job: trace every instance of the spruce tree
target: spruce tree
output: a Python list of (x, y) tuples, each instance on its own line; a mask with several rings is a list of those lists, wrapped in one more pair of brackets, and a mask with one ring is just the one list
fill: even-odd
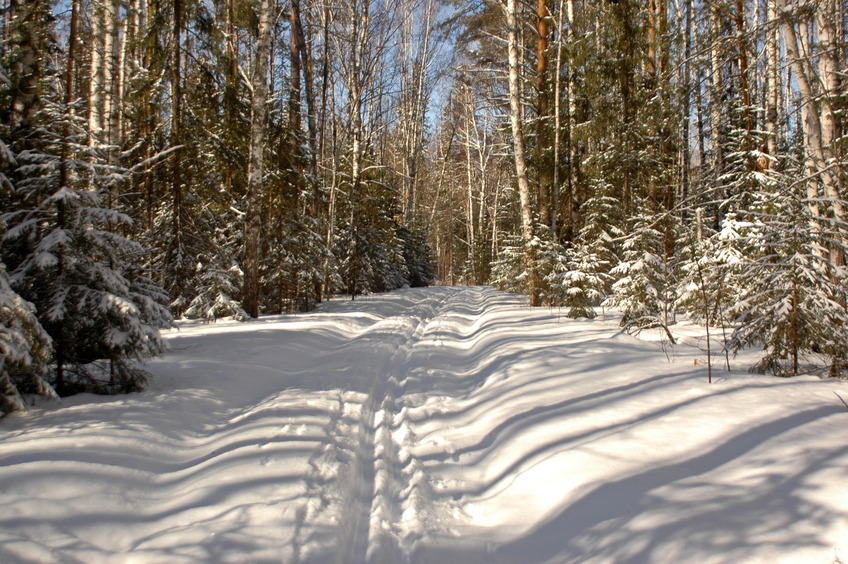
[[(25, 409), (25, 404), (21, 396), (22, 392), (34, 393), (55, 398), (55, 391), (42, 377), (46, 372), (52, 349), (52, 342), (38, 321), (34, 306), (20, 297), (12, 288), (7, 273), (5, 264), (0, 259), (0, 416), (8, 412)], [(12, 185), (3, 170), (16, 165), (15, 160), (5, 143), (0, 139), (0, 201), (8, 202), (13, 189)], [(4, 226), (0, 221), (0, 234), (5, 232)], [(0, 81), (6, 77), (0, 72)]]
[(746, 249), (737, 282), (741, 290), (740, 299), (728, 309), (738, 325), (728, 346), (734, 353), (748, 346), (760, 346), (764, 355), (751, 370), (785, 376), (795, 375), (816, 364), (815, 355), (825, 355), (832, 367), (832, 373), (837, 374), (843, 369), (839, 365), (848, 347), (848, 338), (844, 329), (848, 324), (846, 309), (845, 267), (830, 262), (822, 248), (838, 244), (838, 231), (832, 230), (819, 234), (810, 229), (809, 207), (784, 176), (770, 191), (758, 193), (751, 213), (753, 220), (745, 230)]
[[(18, 30), (11, 35), (9, 74), (11, 87), (3, 98), (10, 100), (9, 147), (14, 163), (8, 167), (7, 207), (0, 218), (8, 227), (0, 247), (13, 290), (35, 306), (39, 322), (53, 341), (54, 382), (58, 393), (71, 393), (82, 388), (108, 392), (140, 390), (147, 376), (134, 363), (159, 353), (165, 346), (159, 330), (169, 326), (171, 317), (163, 304), (164, 294), (144, 273), (144, 248), (126, 237), (133, 220), (110, 206), (113, 186), (126, 180), (128, 172), (111, 162), (105, 152), (89, 145), (83, 119), (67, 105), (61, 102), (62, 84), (55, 74), (48, 73), (42, 65), (53, 42), (52, 21), (43, 2), (26, 3), (20, 18), (13, 18)], [(108, 366), (94, 369), (93, 361), (104, 360)]]

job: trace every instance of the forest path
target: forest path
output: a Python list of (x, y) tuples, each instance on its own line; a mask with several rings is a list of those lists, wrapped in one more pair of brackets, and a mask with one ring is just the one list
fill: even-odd
[(333, 300), (307, 314), (266, 316), (251, 322), (183, 323), (167, 336), (173, 350), (149, 365), (154, 377), (146, 392), (121, 396), (75, 396), (0, 420), (0, 562), (113, 562), (351, 564), (490, 564), (718, 562), (828, 563), (848, 556), (848, 453), (844, 433), (844, 381), (823, 381), (811, 376), (788, 379), (725, 372), (707, 384), (701, 327), (682, 324), (673, 327), (679, 345), (669, 347), (620, 333), (616, 318), (571, 320), (554, 308), (529, 308), (522, 297), (481, 287), (406, 289), (352, 300)]
[(370, 357), (370, 362), (358, 364), (359, 371), (373, 371), (371, 386), (361, 404), (353, 449), (353, 457), (346, 476), (342, 478), (342, 512), (340, 520), (339, 562), (360, 562), (373, 564), (409, 562), (417, 532), (416, 483), (423, 480), (418, 463), (410, 455), (410, 448), (414, 442), (406, 417), (407, 410), (405, 394), (411, 372), (418, 370), (422, 359), (417, 350), (442, 323), (442, 318), (457, 308), (459, 304), (479, 297), (481, 289), (465, 288), (430, 292), (426, 298), (377, 322), (346, 346), (344, 354), (363, 358)]

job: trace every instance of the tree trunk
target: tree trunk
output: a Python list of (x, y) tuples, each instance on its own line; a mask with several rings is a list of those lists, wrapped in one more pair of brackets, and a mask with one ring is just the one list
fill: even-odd
[(264, 169), (264, 152), (266, 137), (266, 109), (268, 90), (268, 70), (271, 42), (272, 16), (272, 0), (261, 0), (257, 44), (252, 81), (251, 118), (247, 205), (244, 240), (244, 283), (242, 304), (247, 314), (254, 318), (258, 318), (259, 312), (260, 284), (260, 272), (261, 205), (263, 193)]
[(692, 31), (692, 7), (691, 0), (684, 0), (684, 16), (684, 58), (682, 70), (683, 99), (681, 165), (681, 199), (685, 204), (689, 198), (690, 188), (690, 170), (691, 166), (690, 137), (692, 84), (690, 59), (691, 55)]
[(76, 58), (79, 12), (79, 0), (71, 0), (71, 11), (67, 49), (67, 59), (65, 79), (64, 111), (66, 120), (63, 126), (63, 142), (61, 151), (60, 174), (60, 186), (70, 186), (70, 173), (68, 160), (70, 156), (70, 152), (68, 139), (70, 135), (69, 126), (69, 121), (73, 114), (71, 105), (75, 98), (75, 87)]
[(552, 170), (550, 109), (550, 96), (549, 63), (548, 50), (550, 38), (549, 17), (546, 0), (537, 0), (537, 78), (536, 85), (538, 101), (538, 118), (536, 126), (537, 141), (538, 193), (539, 211), (541, 224), (549, 227), (553, 227), (553, 212), (551, 207), (553, 176)]
[(776, 157), (780, 141), (778, 115), (780, 84), (780, 56), (778, 30), (775, 24), (777, 17), (776, 4), (775, 0), (767, 0), (767, 22), (765, 44), (766, 54), (765, 59), (766, 67), (765, 71), (766, 105), (765, 119), (766, 123), (766, 147), (768, 155)]
[(301, 77), (302, 67), (301, 63), (304, 51), (303, 34), (300, 17), (300, 0), (291, 0), (290, 13), (290, 59), (291, 69), (289, 103), (289, 126), (294, 144), (299, 144), (302, 129), (301, 92)]
[[(830, 200), (842, 245), (848, 244), (844, 229), (846, 214), (839, 192), (835, 177), (827, 165), (828, 160), (824, 149), (822, 125), (815, 103), (815, 96), (808, 71), (800, 54), (799, 43), (787, 4), (787, 0), (777, 0), (777, 5), (781, 18), (781, 28), (783, 32), (787, 57), (795, 76), (801, 98), (806, 165), (809, 173), (817, 174), (823, 184), (825, 196)], [(815, 219), (818, 215), (818, 206), (814, 199), (818, 197), (818, 187), (813, 183), (807, 182), (811, 213)], [(836, 259), (842, 261), (841, 254), (837, 254)]]
[(648, 72), (654, 87), (657, 83), (658, 73), (657, 53), (658, 51), (658, 13), (657, 0), (647, 0), (647, 7), (649, 24), (648, 25), (648, 51), (647, 58)]
[(562, 82), (561, 77), (563, 53), (563, 39), (562, 34), (563, 28), (564, 0), (559, 0), (557, 13), (556, 32), (557, 43), (556, 52), (556, 59), (554, 79), (554, 98), (553, 161), (552, 165), (553, 171), (552, 231), (556, 240), (559, 240), (561, 179), (561, 140), (562, 118)]
[(751, 111), (751, 90), (749, 82), (748, 46), (746, 38), (746, 24), (744, 0), (736, 0), (736, 8), (735, 19), (737, 35), (738, 55), (738, 59), (740, 78), (740, 88), (742, 97), (743, 111), (745, 122), (745, 128), (747, 132), (746, 141), (747, 149), (751, 150), (750, 142), (755, 125)]
[(120, 96), (120, 66), (121, 38), (125, 36), (122, 29), (118, 0), (106, 0), (104, 14), (105, 34), (103, 62), (104, 94), (103, 114), (102, 121), (106, 133), (104, 139), (110, 146), (110, 158), (113, 162), (117, 159), (118, 129), (119, 108), (123, 102)]
[[(178, 149), (173, 156), (171, 180), (172, 196), (171, 257), (169, 257), (171, 270), (172, 282), (171, 298), (178, 300), (182, 297), (185, 288), (184, 257), (182, 234), (183, 195), (182, 188), (182, 151)], [(182, 107), (182, 33), (183, 17), (182, 12), (183, 0), (173, 0), (174, 16), (172, 35), (171, 96), (172, 111), (170, 144), (175, 147), (181, 145)], [(182, 314), (181, 310), (175, 313)]]
[[(818, 53), (819, 57), (819, 79), (822, 89), (822, 93), (820, 105), (821, 137), (823, 164), (828, 170), (832, 170), (830, 183), (825, 182), (825, 192), (833, 207), (835, 216), (840, 223), (837, 228), (841, 234), (843, 245), (848, 243), (848, 235), (846, 222), (846, 211), (842, 200), (845, 196), (845, 171), (838, 163), (837, 141), (840, 135), (839, 119), (835, 106), (837, 100), (845, 95), (840, 78), (840, 67), (838, 38), (836, 25), (840, 20), (841, 13), (837, 6), (837, 0), (823, 0), (818, 3), (816, 15), (819, 37)], [(831, 261), (836, 265), (841, 266), (845, 264), (844, 250), (837, 247), (831, 247)]]
[[(237, 53), (239, 49), (235, 20), (236, 16), (234, 2), (237, 0), (227, 0), (226, 9), (226, 42), (223, 69), (224, 81), (223, 106), (225, 133), (235, 136), (238, 129), (238, 118), (239, 78)], [(226, 159), (224, 173), (224, 180), (225, 188), (228, 194), (241, 196), (243, 187), (242, 183), (238, 181), (238, 163), (233, 159)]]
[(105, 88), (103, 73), (104, 43), (106, 32), (104, 18), (104, 0), (91, 0), (91, 39), (89, 81), (89, 93), (88, 122), (89, 144), (94, 146), (101, 141), (100, 137), (102, 129), (103, 103), (103, 95)]
[(722, 147), (722, 104), (724, 85), (722, 74), (720, 46), (720, 30), (719, 15), (716, 9), (711, 9), (711, 25), (712, 35), (711, 58), (711, 84), (709, 106), (710, 104), (710, 141), (712, 173), (713, 178), (719, 178), (723, 174), (724, 164), (724, 157)]
[[(303, 59), (302, 63), (304, 71), (306, 101), (307, 105), (307, 116), (308, 138), (310, 150), (310, 172), (313, 178), (315, 205), (314, 212), (315, 218), (319, 219), (321, 208), (321, 195), (317, 179), (318, 175), (317, 161), (318, 153), (315, 94), (313, 47), (311, 33), (307, 34), (304, 30), (303, 25), (298, 25), (298, 31), (302, 35), (301, 42), (303, 46), (301, 53)], [(307, 29), (311, 28), (307, 18)]]
[(528, 277), (528, 291), (531, 307), (540, 305), (537, 277), (535, 267), (535, 254), (533, 245), (534, 231), (530, 198), (530, 189), (528, 180), (522, 126), (521, 95), (519, 74), (520, 64), (518, 33), (518, 23), (516, 13), (516, 0), (507, 0), (507, 7), (508, 49), (509, 71), (509, 92), (511, 127), (514, 146), (513, 150), (521, 211), (522, 234), (525, 245), (525, 261)]
[[(567, 167), (565, 217), (567, 224), (566, 236), (569, 241), (575, 239), (579, 227), (576, 220), (576, 181), (578, 169), (578, 149), (574, 137), (576, 122), (577, 105), (575, 95), (574, 65), (569, 63), (565, 86), (566, 90), (567, 114), (566, 133)], [(566, 5), (567, 26), (566, 39), (570, 48), (574, 45), (575, 33), (575, 23), (574, 0), (567, 0)]]

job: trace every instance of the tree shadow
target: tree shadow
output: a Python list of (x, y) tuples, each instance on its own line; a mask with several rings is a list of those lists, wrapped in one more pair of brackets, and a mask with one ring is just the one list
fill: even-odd
[[(720, 553), (725, 561), (741, 561), (754, 544), (769, 542), (776, 554), (799, 544), (829, 548), (815, 533), (834, 518), (832, 511), (802, 498), (798, 494), (804, 487), (804, 479), (828, 462), (834, 462), (848, 454), (848, 447), (827, 451), (809, 451), (799, 469), (791, 474), (779, 473), (768, 474), (765, 467), (756, 487), (738, 488), (717, 503), (715, 499), (698, 504), (687, 499), (684, 490), (698, 487), (684, 482), (717, 469), (748, 454), (762, 444), (800, 427), (840, 413), (835, 405), (809, 409), (759, 425), (729, 438), (707, 451), (687, 459), (647, 469), (643, 472), (594, 486), (560, 508), (523, 536), (497, 547), (492, 562), (581, 562), (590, 554), (593, 560), (611, 562), (695, 561)], [(807, 534), (793, 535), (783, 542), (775, 535), (764, 538), (763, 531), (776, 531), (802, 521), (806, 523)], [(637, 520), (650, 511), (663, 511), (665, 524), (648, 528)], [(673, 491), (660, 497), (654, 493), (662, 489)], [(668, 501), (676, 491), (680, 501)], [(713, 483), (707, 488), (722, 493)], [(673, 554), (660, 551), (678, 551)]]

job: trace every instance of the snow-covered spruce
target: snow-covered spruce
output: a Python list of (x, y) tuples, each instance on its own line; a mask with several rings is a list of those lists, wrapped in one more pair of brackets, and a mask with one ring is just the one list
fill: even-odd
[[(148, 375), (135, 364), (161, 352), (166, 348), (159, 331), (170, 326), (171, 320), (164, 291), (147, 276), (144, 268), (145, 248), (123, 235), (131, 230), (132, 220), (126, 215), (104, 204), (117, 184), (126, 180), (128, 172), (107, 162), (101, 151), (86, 144), (86, 136), (77, 119), (64, 112), (61, 106), (48, 103), (37, 119), (42, 125), (23, 134), (10, 146), (16, 160), (9, 173), (13, 185), (9, 195), (10, 207), (1, 217), (9, 228), (2, 241), (2, 257), (8, 267), (11, 285), (23, 298), (34, 304), (40, 322), (53, 341), (54, 385), (59, 394), (88, 389), (104, 392), (133, 391), (143, 387)], [(108, 362), (105, 381), (89, 368), (89, 364), (101, 360)], [(73, 147), (73, 152), (62, 152), (65, 145)]]
[(51, 340), (38, 322), (32, 305), (21, 298), (11, 287), (7, 278), (5, 265), (0, 261), (0, 416), (11, 411), (22, 410), (26, 408), (20, 392), (35, 393), (49, 397), (55, 397), (55, 392), (42, 378), (50, 354)]

